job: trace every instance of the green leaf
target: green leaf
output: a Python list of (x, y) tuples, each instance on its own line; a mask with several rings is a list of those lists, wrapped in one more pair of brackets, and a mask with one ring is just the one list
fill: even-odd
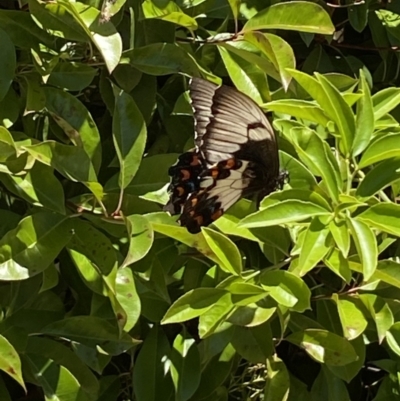
[(63, 216), (52, 213), (41, 212), (24, 218), (20, 222), (16, 228), (8, 232), (0, 241), (0, 276), (1, 280), (24, 280), (41, 272), (47, 268), (54, 260), (62, 249), (69, 241), (72, 235), (70, 221)]
[(222, 234), (207, 227), (203, 227), (202, 231), (205, 239), (210, 247), (214, 252), (217, 256), (221, 262), (220, 267), (225, 271), (232, 274), (236, 275), (240, 275), (242, 271), (242, 259), (239, 251), (235, 243), (231, 241), (228, 237)]
[(345, 220), (338, 220), (333, 219), (329, 224), (329, 228), (332, 235), (334, 239), (336, 244), (344, 257), (347, 257), (350, 247), (350, 235)]
[(374, 321), (376, 326), (378, 337), (380, 344), (385, 338), (387, 332), (394, 323), (394, 319), (393, 314), (388, 304), (380, 297), (374, 294), (361, 294), (360, 298), (368, 310)]
[(0, 41), (1, 45), (0, 50), (0, 59), (3, 61), (0, 65), (0, 102), (4, 98), (8, 91), (13, 80), (15, 74), (16, 64), (16, 60), (15, 47), (6, 31), (0, 28)]
[(396, 236), (400, 236), (400, 205), (392, 203), (379, 203), (372, 206), (362, 213), (357, 216), (357, 220), (361, 221), (369, 226)]
[(119, 161), (120, 167), (119, 184), (121, 189), (125, 189), (132, 180), (139, 167), (145, 147), (147, 135), (147, 129), (141, 113), (137, 107), (132, 97), (123, 91), (120, 91), (116, 96), (116, 100), (114, 112), (113, 125), (113, 141)]
[(0, 335), (0, 369), (2, 370), (11, 377), (19, 383), (24, 389), (26, 392), (26, 388), (22, 376), (21, 366), (21, 362), (18, 353), (6, 338)]
[(50, 359), (45, 358), (39, 355), (27, 354), (26, 359), (30, 367), (31, 373), (35, 378), (42, 389), (47, 400), (54, 400), (67, 401), (72, 400), (87, 401), (91, 400), (87, 394), (88, 393), (83, 392), (79, 382), (69, 370), (63, 366), (60, 366)]
[(400, 355), (400, 322), (395, 322), (390, 329), (386, 334), (386, 340), (388, 345), (392, 351), (398, 355)]
[(256, 103), (261, 104), (267, 99), (269, 99), (269, 92), (265, 74), (257, 66), (238, 56), (234, 53), (229, 51), (227, 46), (218, 46), (219, 52), (226, 69), (232, 81), (239, 90), (253, 99)]
[(101, 164), (101, 150), (100, 135), (96, 125), (90, 113), (77, 98), (66, 92), (55, 88), (45, 87), (44, 91), (46, 98), (46, 107), (56, 123), (58, 124), (72, 143), (77, 146), (83, 148), (89, 157), (97, 174)]
[(59, 180), (54, 175), (54, 170), (46, 165), (39, 163), (35, 163), (33, 167), (29, 170), (25, 176), (11, 176), (1, 175), (0, 179), (7, 188), (11, 191), (35, 206), (40, 206), (61, 214), (65, 214), (65, 200), (63, 188)]
[(252, 363), (265, 363), (266, 358), (272, 355), (274, 351), (272, 333), (269, 322), (264, 324), (250, 328), (236, 326), (234, 329), (231, 343), (237, 352), (244, 358)]
[(133, 374), (133, 388), (136, 399), (144, 401), (149, 401), (161, 399), (168, 399), (173, 389), (171, 378), (169, 375), (166, 375), (168, 359), (166, 358), (170, 353), (170, 346), (167, 338), (161, 329), (156, 324), (150, 331), (146, 338), (135, 362)]
[(364, 280), (368, 280), (373, 274), (377, 266), (378, 252), (377, 246), (376, 237), (369, 225), (360, 219), (353, 219), (349, 218), (347, 222), (357, 249), (358, 254), (361, 260), (363, 270)]
[(114, 25), (109, 21), (102, 21), (100, 11), (95, 8), (82, 3), (71, 3), (65, 0), (61, 0), (56, 4), (59, 4), (68, 11), (94, 44), (102, 56), (108, 70), (110, 74), (119, 63), (122, 51), (122, 40)]
[(51, 73), (47, 82), (48, 84), (62, 88), (71, 91), (79, 91), (83, 90), (90, 85), (97, 72), (95, 69), (85, 64), (80, 63), (76, 62), (59, 62), (54, 68)]
[(159, 2), (154, 2), (151, 0), (145, 0), (142, 4), (142, 8), (145, 18), (157, 18), (166, 21), (171, 22), (176, 24), (187, 28), (191, 30), (195, 30), (198, 26), (196, 20), (183, 12), (176, 3), (172, 1), (168, 1), (163, 4)]
[(127, 333), (135, 326), (138, 321), (140, 317), (141, 307), (141, 302), (136, 289), (135, 282), (132, 270), (128, 268), (118, 268), (115, 286), (116, 298), (119, 303), (124, 310), (126, 314), (126, 322), (123, 328)]
[(0, 162), (6, 162), (9, 157), (14, 158), (17, 154), (17, 148), (13, 138), (10, 132), (4, 127), (0, 126)]
[(201, 374), (200, 367), (200, 355), (195, 340), (184, 335), (178, 334), (174, 341), (170, 356), (171, 362), (170, 371), (175, 390), (175, 396), (177, 400), (185, 401), (191, 398), (199, 386)]
[(210, 335), (214, 333), (217, 328), (226, 320), (229, 314), (233, 311), (234, 307), (231, 296), (231, 294), (225, 294), (218, 299), (215, 303), (202, 314), (199, 319), (198, 331), (200, 338), (205, 338)]
[(390, 260), (383, 260), (378, 262), (378, 266), (373, 276), (371, 277), (370, 282), (377, 280), (381, 280), (386, 283), (397, 288), (400, 288), (400, 264), (394, 261)]
[(363, 336), (360, 336), (350, 342), (354, 349), (358, 357), (356, 361), (350, 363), (343, 366), (335, 366), (327, 365), (328, 368), (334, 375), (348, 383), (350, 383), (356, 375), (360, 372), (364, 365), (365, 361), (366, 350), (366, 346), (364, 343)]
[(325, 261), (327, 267), (336, 274), (344, 280), (349, 284), (351, 280), (352, 274), (347, 258), (343, 254), (343, 253), (335, 248), (332, 248), (328, 255), (324, 259), (324, 263)]
[(243, 32), (254, 31), (265, 29), (283, 29), (329, 35), (333, 33), (335, 29), (327, 12), (322, 7), (317, 4), (304, 1), (294, 1), (292, 2), (275, 4), (259, 12), (244, 25)]
[(107, 353), (111, 355), (118, 355), (130, 349), (141, 342), (134, 339), (125, 333), (121, 337), (116, 326), (101, 318), (90, 316), (75, 316), (60, 320), (52, 323), (43, 328), (43, 334), (47, 334), (51, 336), (60, 337), (92, 347), (98, 346)]
[(177, 323), (189, 320), (200, 316), (209, 310), (222, 297), (227, 294), (226, 290), (215, 288), (197, 288), (186, 293), (171, 305), (161, 322), (163, 324)]
[(375, 120), (378, 120), (393, 109), (399, 105), (400, 101), (400, 89), (395, 87), (390, 87), (382, 90), (376, 93), (372, 96), (373, 108)]
[(330, 366), (326, 366), (322, 365), (319, 375), (317, 377), (314, 381), (310, 394), (310, 398), (313, 400), (319, 400), (334, 401), (338, 400), (345, 401), (351, 401), (346, 387), (344, 383), (339, 379), (330, 373), (328, 369)]
[(355, 297), (349, 296), (338, 296), (338, 294), (333, 294), (332, 299), (336, 302), (340, 319), (342, 326), (344, 335), (348, 340), (352, 340), (356, 338), (362, 334), (365, 330), (368, 324), (367, 320), (364, 306), (360, 299)]
[(264, 401), (287, 401), (290, 389), (290, 382), (289, 373), (286, 367), (284, 362), (275, 354), (267, 359), (267, 377), (264, 395)]
[(153, 243), (154, 237), (154, 233), (152, 227), (145, 217), (138, 215), (131, 215), (124, 218), (130, 240), (129, 243), (129, 249), (124, 261), (121, 266), (121, 268), (128, 266), (143, 258), (149, 251)]
[(281, 79), (281, 83), (286, 91), (292, 78), (291, 74), (285, 69), (290, 68), (295, 68), (295, 57), (292, 49), (288, 43), (280, 37), (272, 34), (266, 34), (259, 32), (246, 32), (243, 38), (260, 50), (262, 54), (266, 56), (273, 64)]
[(290, 187), (295, 188), (313, 190), (317, 187), (317, 183), (315, 178), (313, 174), (298, 160), (291, 155), (280, 150), (281, 164), (289, 171), (290, 177)]
[(40, 75), (35, 72), (31, 72), (23, 75), (26, 85), (26, 104), (24, 114), (25, 115), (29, 114), (36, 111), (41, 112), (43, 111), (46, 105), (46, 96), (44, 90), (44, 88), (41, 83), (42, 79)]
[(305, 232), (305, 235), (299, 258), (300, 273), (301, 277), (311, 270), (321, 261), (331, 248), (331, 238), (328, 226), (321, 221), (318, 217), (314, 217), (309, 226)]
[(372, 196), (397, 180), (400, 179), (400, 156), (392, 159), (386, 160), (380, 163), (369, 171), (361, 182), (357, 189), (356, 194), (359, 197), (364, 198), (368, 198)]
[(293, 333), (286, 337), (286, 340), (303, 348), (312, 358), (318, 362), (334, 366), (341, 366), (346, 365), (357, 360), (358, 357), (354, 349), (349, 341), (335, 334), (325, 330), (311, 329)]
[(277, 303), (287, 307), (298, 312), (303, 312), (310, 308), (310, 302), (311, 292), (303, 280), (292, 273), (282, 270), (276, 270), (268, 271), (261, 273), (260, 280), (261, 285)]
[(359, 163), (359, 168), (363, 168), (377, 162), (394, 157), (400, 156), (400, 133), (389, 133), (377, 139), (370, 144), (363, 154)]
[(357, 102), (357, 109), (355, 131), (353, 146), (352, 151), (353, 157), (362, 153), (368, 145), (371, 139), (374, 129), (374, 125), (375, 121), (374, 118), (373, 105), (370, 92), (370, 88), (365, 78), (364, 70), (360, 70), (360, 79), (359, 88), (362, 92), (362, 97)]
[(182, 72), (192, 76), (199, 76), (199, 68), (193, 58), (183, 49), (175, 44), (165, 43), (156, 43), (126, 51), (122, 55), (121, 63), (130, 64), (139, 70), (147, 74), (154, 75), (167, 75), (175, 73)]
[(336, 124), (342, 141), (344, 153), (348, 155), (353, 145), (355, 126), (355, 119), (351, 107), (347, 104), (339, 91), (322, 75), (316, 73), (316, 76), (322, 87), (326, 95), (327, 102), (320, 105)]
[(319, 124), (325, 127), (330, 120), (327, 116), (325, 112), (317, 105), (313, 102), (297, 99), (281, 99), (283, 100), (278, 100), (267, 103), (265, 106), (269, 110), (279, 113), (289, 114), (299, 119), (304, 119), (310, 121), (314, 121)]
[(95, 375), (91, 371), (80, 359), (80, 358), (64, 345), (56, 341), (35, 336), (29, 337), (27, 347), (25, 352), (29, 354), (38, 355), (48, 358), (58, 364), (68, 369), (73, 376), (77, 379), (85, 392), (94, 398), (96, 397), (99, 390), (99, 384)]
[(239, 226), (248, 228), (257, 227), (266, 227), (281, 224), (298, 222), (315, 216), (329, 216), (331, 212), (314, 203), (304, 201), (292, 200), (286, 200), (279, 203), (273, 204), (258, 212), (251, 214), (240, 221)]

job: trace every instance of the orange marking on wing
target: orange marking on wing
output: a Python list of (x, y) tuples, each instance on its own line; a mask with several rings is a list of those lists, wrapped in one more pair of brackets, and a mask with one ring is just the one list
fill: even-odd
[(236, 163), (234, 158), (232, 158), (227, 160), (226, 161), (225, 168), (230, 169), (235, 167)]
[(192, 161), (190, 163), (191, 166), (195, 166), (200, 164), (200, 162), (198, 156), (194, 155)]
[(177, 186), (176, 189), (178, 193), (178, 196), (182, 196), (185, 192), (185, 189), (183, 187), (179, 186)]
[(216, 220), (223, 215), (223, 210), (221, 209), (219, 209), (213, 213), (211, 217), (211, 218), (214, 222)]
[(204, 221), (203, 216), (199, 215), (195, 217), (194, 218), (194, 219), (197, 223), (200, 227), (202, 225)]
[(194, 198), (192, 198), (191, 201), (191, 205), (192, 207), (196, 206), (196, 205), (198, 202), (198, 198), (196, 197)]
[(182, 180), (184, 181), (189, 179), (190, 177), (190, 171), (185, 169), (182, 169), (181, 172), (182, 176)]
[(219, 172), (217, 169), (212, 169), (211, 171), (211, 175), (213, 179), (217, 179)]

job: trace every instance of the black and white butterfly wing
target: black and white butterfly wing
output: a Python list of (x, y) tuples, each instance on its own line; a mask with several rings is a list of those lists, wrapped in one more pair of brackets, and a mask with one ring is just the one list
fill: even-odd
[(164, 209), (172, 214), (181, 213), (180, 223), (193, 233), (199, 232), (202, 226), (207, 226), (218, 218), (242, 196), (261, 191), (264, 195), (276, 189), (279, 172), (278, 154), (274, 132), (268, 120), (256, 103), (245, 95), (230, 87), (217, 85), (198, 78), (193, 78), (190, 83), (190, 92), (195, 122), (195, 149), (182, 155), (175, 166), (170, 167), (171, 183), (170, 187), (171, 197)]

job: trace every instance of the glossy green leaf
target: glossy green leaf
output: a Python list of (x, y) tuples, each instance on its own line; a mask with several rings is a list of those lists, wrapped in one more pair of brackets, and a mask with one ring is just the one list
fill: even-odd
[(100, 11), (93, 7), (80, 3), (71, 3), (65, 0), (61, 0), (56, 4), (59, 4), (68, 11), (94, 44), (102, 56), (109, 73), (113, 71), (117, 65), (120, 59), (122, 51), (122, 40), (114, 25), (109, 21), (101, 21), (101, 16)]
[(379, 138), (370, 144), (363, 154), (359, 163), (359, 167), (363, 168), (377, 162), (394, 157), (400, 156), (400, 133), (390, 133)]
[(181, 334), (178, 334), (175, 339), (172, 347), (170, 359), (171, 359), (171, 364), (170, 371), (175, 390), (175, 396), (177, 400), (185, 401), (189, 399), (197, 389), (200, 382), (201, 373), (200, 368), (200, 357), (198, 349), (194, 339), (185, 337)]
[(322, 87), (326, 95), (326, 98), (329, 99), (329, 103), (320, 104), (320, 105), (336, 124), (339, 132), (345, 154), (348, 155), (353, 145), (355, 126), (355, 118), (350, 106), (345, 101), (339, 91), (321, 74), (315, 74)]
[(29, 170), (25, 176), (8, 176), (4, 175), (0, 179), (7, 188), (11, 191), (35, 206), (40, 206), (61, 214), (65, 214), (64, 195), (63, 188), (59, 180), (56, 179), (53, 169), (43, 164), (35, 163), (33, 167)]
[(363, 95), (357, 102), (357, 109), (355, 131), (352, 152), (353, 156), (359, 155), (368, 145), (371, 139), (374, 128), (374, 116), (373, 105), (371, 97), (369, 85), (365, 78), (364, 72), (360, 69), (360, 80), (359, 87)]
[(351, 280), (352, 274), (347, 258), (343, 254), (343, 253), (335, 248), (332, 248), (328, 255), (324, 259), (324, 263), (325, 261), (327, 267), (336, 274), (349, 284)]
[(152, 75), (166, 75), (181, 72), (194, 76), (199, 76), (198, 67), (196, 63), (184, 49), (176, 45), (167, 43), (156, 43), (145, 46), (124, 52), (121, 59), (121, 63), (128, 63), (143, 72)]
[(387, 343), (390, 348), (395, 354), (400, 355), (400, 322), (397, 322), (392, 325), (390, 329), (386, 334), (386, 339)]
[(400, 179), (400, 158), (396, 157), (384, 161), (380, 163), (369, 171), (361, 182), (356, 192), (356, 196), (363, 198), (368, 198), (372, 196), (397, 180)]
[(154, 326), (146, 338), (136, 360), (133, 375), (133, 387), (135, 396), (139, 400), (148, 401), (160, 399), (168, 399), (173, 389), (171, 377), (165, 374), (167, 367), (168, 360), (165, 356), (169, 355), (171, 349), (166, 336), (158, 326)]
[(344, 335), (348, 340), (352, 340), (356, 338), (362, 334), (365, 330), (368, 324), (366, 315), (366, 311), (363, 304), (359, 298), (350, 296), (339, 296), (336, 294), (332, 294), (332, 299), (336, 302), (340, 319), (342, 326)]
[(317, 185), (316, 179), (306, 167), (302, 163), (292, 156), (287, 153), (280, 151), (281, 163), (289, 172), (290, 176), (290, 181), (289, 185), (293, 188), (306, 189), (313, 190)]
[(311, 292), (303, 280), (290, 272), (282, 270), (275, 270), (269, 271), (267, 270), (260, 275), (260, 282), (263, 287), (275, 301), (298, 312), (303, 312), (310, 308), (310, 302)]
[(147, 130), (143, 118), (132, 97), (121, 90), (116, 97), (113, 122), (113, 139), (120, 166), (119, 184), (121, 189), (125, 189), (132, 180), (139, 167), (145, 147), (147, 135)]
[(357, 220), (361, 221), (369, 226), (400, 237), (400, 205), (392, 203), (380, 203), (370, 207), (366, 211), (362, 213), (357, 216)]
[(107, 353), (111, 355), (118, 355), (130, 349), (141, 341), (136, 340), (125, 333), (121, 337), (116, 326), (103, 319), (91, 316), (75, 316), (60, 320), (52, 323), (43, 328), (43, 333), (51, 336), (67, 338), (70, 341), (75, 341), (86, 345), (92, 347), (98, 346)]
[(61, 128), (72, 143), (79, 147), (82, 147), (88, 155), (92, 162), (96, 172), (99, 170), (101, 162), (101, 156), (100, 135), (93, 119), (88, 110), (84, 107), (82, 103), (73, 96), (64, 91), (49, 87), (45, 87), (46, 107), (55, 121)]
[(264, 395), (264, 401), (287, 401), (290, 389), (290, 382), (289, 373), (286, 367), (284, 362), (275, 354), (267, 359), (267, 377)]
[(153, 243), (154, 237), (154, 233), (150, 223), (142, 216), (138, 215), (132, 215), (124, 218), (130, 240), (129, 241), (129, 249), (124, 261), (120, 267), (125, 267), (132, 264), (141, 259), (147, 254), (151, 247)]
[(62, 401), (76, 400), (83, 401), (89, 401), (91, 400), (88, 394), (84, 392), (75, 376), (66, 368), (57, 364), (52, 360), (39, 355), (30, 354), (26, 356), (32, 373), (42, 389), (47, 400), (52, 400), (54, 399)]
[(373, 108), (375, 120), (379, 119), (396, 107), (397, 107), (400, 102), (400, 89), (395, 87), (390, 87), (382, 90), (378, 92), (372, 96)]
[(325, 127), (330, 120), (325, 113), (319, 106), (312, 102), (296, 99), (292, 99), (288, 100), (284, 99), (267, 103), (266, 106), (269, 110), (279, 113), (283, 113), (288, 114), (300, 119), (305, 119), (309, 121), (314, 121), (320, 124)]
[(41, 212), (24, 218), (20, 222), (16, 228), (8, 232), (0, 241), (0, 278), (3, 280), (24, 280), (41, 272), (49, 266), (57, 256), (62, 249), (69, 241), (72, 235), (70, 221), (63, 216), (52, 213)]
[(26, 104), (25, 108), (24, 115), (37, 111), (42, 112), (46, 105), (46, 97), (45, 93), (44, 88), (41, 84), (42, 80), (41, 76), (35, 72), (30, 73), (32, 74), (24, 74), (23, 77), (25, 81), (26, 85)]
[(378, 252), (377, 246), (376, 237), (369, 225), (368, 225), (360, 219), (347, 219), (348, 226), (357, 249), (358, 254), (362, 262), (364, 279), (367, 280), (372, 276), (377, 266), (377, 262)]
[(209, 228), (206, 227), (202, 229), (202, 231), (205, 239), (210, 247), (214, 252), (217, 256), (221, 262), (220, 267), (225, 271), (232, 274), (236, 275), (240, 275), (242, 268), (242, 259), (239, 251), (236, 245), (229, 238), (222, 234)]
[(250, 303), (245, 306), (240, 306), (235, 308), (234, 310), (229, 316), (227, 320), (231, 323), (235, 325), (249, 327), (253, 327), (258, 326), (264, 323), (270, 319), (274, 314), (277, 308), (273, 307), (265, 307), (260, 303)]
[(3, 371), (19, 383), (24, 389), (26, 392), (26, 388), (22, 377), (21, 364), (20, 358), (17, 352), (7, 339), (0, 334), (0, 369)]
[(58, 364), (63, 366), (70, 371), (70, 372), (79, 382), (85, 392), (94, 398), (97, 394), (99, 390), (99, 384), (96, 377), (78, 356), (74, 354), (71, 350), (64, 345), (56, 341), (36, 336), (33, 336), (29, 338), (26, 350), (27, 354), (36, 354), (48, 358)]
[(195, 19), (184, 13), (182, 11), (176, 3), (172, 1), (168, 1), (163, 4), (149, 0), (145, 0), (142, 4), (142, 8), (145, 18), (157, 18), (166, 21), (171, 22), (176, 24), (187, 28), (193, 30), (197, 29), (197, 23)]
[(198, 331), (200, 338), (205, 338), (210, 335), (212, 335), (221, 324), (226, 320), (229, 315), (234, 309), (234, 307), (231, 296), (230, 294), (225, 294), (217, 300), (214, 304), (203, 313), (200, 316), (199, 320)]
[(274, 352), (273, 344), (272, 333), (269, 323), (263, 323), (265, 324), (250, 328), (240, 327), (236, 326), (234, 329), (231, 343), (237, 352), (245, 359), (253, 363), (264, 363), (267, 358)]
[(97, 72), (96, 69), (81, 63), (73, 62), (59, 62), (54, 68), (51, 72), (48, 80), (48, 84), (62, 88), (71, 91), (79, 91), (83, 90), (90, 85)]
[(292, 49), (288, 43), (280, 37), (272, 34), (266, 34), (259, 32), (246, 32), (243, 38), (260, 50), (262, 54), (266, 56), (273, 64), (281, 79), (284, 89), (287, 90), (291, 80), (291, 74), (286, 71), (286, 68), (295, 68), (295, 57)]
[(400, 288), (400, 264), (392, 260), (383, 260), (378, 262), (378, 266), (374, 274), (369, 281), (373, 282), (375, 280), (381, 280), (386, 283), (397, 288)]
[(301, 249), (299, 260), (300, 271), (300, 275), (304, 275), (315, 267), (324, 257), (328, 252), (332, 246), (330, 232), (328, 226), (321, 221), (318, 217), (314, 217), (306, 231), (302, 248)]
[(236, 88), (253, 99), (256, 103), (261, 104), (270, 97), (265, 74), (257, 66), (238, 56), (234, 53), (229, 51), (226, 46), (218, 46), (218, 48), (221, 58), (230, 77)]
[(4, 127), (0, 126), (0, 162), (4, 162), (10, 157), (15, 157), (17, 153), (17, 150), (16, 145), (10, 132)]
[[(218, 352), (212, 359), (207, 362), (202, 370), (201, 380), (198, 389), (192, 398), (194, 400), (201, 400), (210, 395), (220, 386), (225, 382), (231, 371), (236, 359), (235, 356), (237, 355), (232, 345), (229, 343), (222, 349), (224, 350)], [(215, 399), (213, 395), (212, 397), (213, 401)]]
[(243, 29), (245, 31), (255, 31), (263, 29), (282, 29), (321, 34), (333, 34), (334, 28), (328, 13), (322, 7), (317, 4), (303, 1), (295, 1), (287, 3), (277, 3), (259, 12), (246, 23)]
[(347, 257), (350, 247), (350, 234), (347, 226), (345, 220), (337, 220), (333, 219), (329, 224), (329, 228), (332, 235), (334, 239), (336, 244), (342, 253), (344, 257)]
[(208, 310), (222, 297), (227, 294), (226, 290), (214, 288), (196, 288), (196, 289), (189, 291), (172, 304), (165, 315), (161, 324), (179, 323), (202, 315)]
[(311, 399), (319, 400), (334, 401), (336, 400), (351, 401), (345, 384), (328, 370), (329, 365), (322, 365), (320, 372), (317, 377), (314, 381), (311, 390), (310, 395)]
[(318, 362), (334, 366), (342, 366), (357, 360), (358, 357), (354, 349), (349, 341), (335, 334), (325, 330), (311, 329), (293, 333), (288, 336), (286, 340), (301, 347), (314, 359)]
[(393, 314), (388, 304), (380, 297), (374, 294), (361, 294), (360, 297), (361, 300), (367, 308), (375, 323), (380, 344), (385, 338), (387, 332), (394, 323), (394, 319)]
[(316, 216), (328, 216), (330, 212), (318, 205), (310, 202), (294, 200), (285, 200), (280, 203), (274, 204), (258, 212), (251, 214), (240, 221), (239, 226), (250, 228), (255, 227), (266, 227), (281, 224), (298, 222)]
[(8, 91), (13, 79), (15, 74), (16, 64), (16, 60), (15, 47), (6, 31), (0, 28), (0, 41), (1, 45), (0, 50), (0, 57), (3, 61), (0, 65), (0, 101), (4, 98)]

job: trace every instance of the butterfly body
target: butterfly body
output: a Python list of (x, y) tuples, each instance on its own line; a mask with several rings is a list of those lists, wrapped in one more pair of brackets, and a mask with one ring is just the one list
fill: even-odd
[(170, 199), (164, 209), (172, 215), (181, 214), (179, 222), (192, 233), (200, 232), (202, 226), (207, 226), (217, 219), (241, 197), (257, 194), (259, 200), (282, 185), (284, 177), (279, 171), (279, 160), (274, 131), (265, 115), (254, 101), (242, 93), (228, 86), (219, 86), (198, 78), (193, 78), (189, 84), (195, 123), (195, 148), (181, 155), (176, 164), (168, 170), (171, 177), (170, 192)]

